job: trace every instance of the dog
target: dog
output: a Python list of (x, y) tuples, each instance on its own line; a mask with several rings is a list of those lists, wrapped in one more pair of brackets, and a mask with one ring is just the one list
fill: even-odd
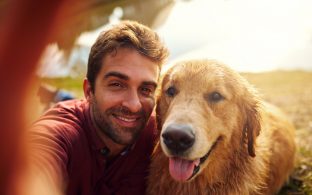
[(293, 169), (296, 149), (294, 139), (294, 127), (279, 109), (262, 100), (255, 89), (240, 75), (222, 63), (212, 60), (191, 60), (178, 63), (167, 71), (163, 77), (156, 107), (157, 121), (160, 137), (152, 158), (148, 180), (147, 194), (166, 194), (223, 195), (276, 194), (284, 184)]

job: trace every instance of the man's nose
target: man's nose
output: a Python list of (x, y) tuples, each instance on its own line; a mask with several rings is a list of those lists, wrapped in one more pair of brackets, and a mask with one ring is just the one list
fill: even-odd
[(134, 113), (139, 112), (142, 108), (142, 104), (140, 100), (140, 98), (137, 92), (128, 92), (122, 104), (123, 106), (127, 107), (130, 111)]

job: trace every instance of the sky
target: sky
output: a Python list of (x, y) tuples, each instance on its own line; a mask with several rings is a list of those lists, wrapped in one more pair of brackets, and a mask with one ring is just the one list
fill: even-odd
[(215, 59), (223, 62), (231, 66), (238, 71), (248, 71), (255, 72), (279, 69), (305, 69), (312, 70), (312, 1), (308, 0), (298, 0), (294, 1), (286, 0), (195, 0), (191, 1), (178, 1), (172, 11), (164, 25), (157, 30), (169, 47), (172, 54), (168, 63), (172, 65), (175, 61), (193, 58), (202, 58)]
[[(312, 0), (199, 0), (181, 1), (177, 0), (164, 24), (155, 29), (168, 47), (171, 53), (170, 57), (167, 64), (164, 69), (164, 71), (177, 61), (189, 59), (215, 59), (227, 64), (238, 71), (245, 72), (256, 72), (276, 70), (307, 70), (312, 71)], [(82, 34), (77, 41), (77, 45), (90, 47), (93, 43), (101, 31), (108, 27), (104, 26), (91, 32), (86, 32)], [(110, 23), (116, 23), (121, 18), (123, 13), (121, 8), (116, 8), (110, 18)], [(83, 54), (71, 56), (81, 56), (83, 62), (87, 62), (88, 52), (77, 50)], [(46, 66), (45, 71), (51, 73), (57, 66), (55, 61), (53, 68)], [(56, 45), (52, 45), (49, 49), (53, 51), (57, 51)], [(76, 59), (70, 59), (68, 62), (73, 63)], [(53, 56), (60, 56), (56, 54)]]

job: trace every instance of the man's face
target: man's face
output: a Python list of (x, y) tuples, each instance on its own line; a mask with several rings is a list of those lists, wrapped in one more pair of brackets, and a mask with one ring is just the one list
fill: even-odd
[(157, 64), (141, 54), (134, 49), (124, 48), (119, 48), (116, 53), (108, 54), (103, 60), (101, 69), (95, 80), (94, 93), (91, 92), (89, 83), (88, 82), (89, 90), (85, 90), (86, 97), (90, 101), (91, 111), (91, 115), (98, 129), (116, 143), (123, 145), (128, 145), (134, 143), (136, 139), (145, 126), (150, 116), (155, 104), (154, 95), (159, 74), (159, 69)]

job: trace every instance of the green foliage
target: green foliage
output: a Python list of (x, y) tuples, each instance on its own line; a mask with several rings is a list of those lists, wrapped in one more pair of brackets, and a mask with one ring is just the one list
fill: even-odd
[(41, 82), (44, 83), (54, 86), (54, 87), (66, 90), (72, 93), (78, 98), (84, 97), (83, 96), (83, 82), (84, 78), (78, 78), (66, 77), (63, 77), (59, 78), (43, 78), (42, 77)]

